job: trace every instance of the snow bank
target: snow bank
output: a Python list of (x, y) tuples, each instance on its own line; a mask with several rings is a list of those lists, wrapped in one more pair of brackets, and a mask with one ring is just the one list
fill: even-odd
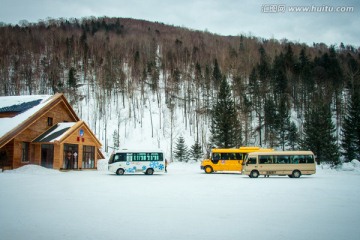
[(353, 171), (357, 173), (360, 173), (360, 161), (359, 161), (355, 159), (350, 162), (344, 163), (342, 164), (341, 169), (343, 171)]
[(46, 168), (38, 165), (34, 165), (30, 164), (13, 170), (5, 170), (4, 173), (17, 174), (24, 174), (41, 175), (46, 175), (57, 174), (61, 173), (57, 170)]
[(108, 169), (108, 160), (106, 159), (101, 159), (97, 161), (97, 170), (100, 171), (107, 171)]
[(338, 173), (338, 174), (342, 173), (346, 174), (349, 173), (360, 174), (360, 161), (355, 159), (350, 162), (339, 164), (338, 166), (334, 167), (330, 164), (326, 164), (326, 163), (319, 165), (317, 165), (317, 172), (321, 172), (324, 174), (334, 174)]

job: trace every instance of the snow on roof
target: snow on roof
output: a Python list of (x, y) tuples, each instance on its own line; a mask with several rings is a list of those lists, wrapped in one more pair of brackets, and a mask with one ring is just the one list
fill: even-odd
[(13, 105), (0, 108), (0, 112), (4, 113), (9, 112), (23, 112), (39, 104), (42, 100), (43, 99), (39, 99), (32, 101), (28, 102), (24, 102), (20, 104)]
[(0, 109), (3, 108), (12, 106), (17, 105), (19, 105), (37, 100), (43, 100), (44, 98), (48, 98), (52, 96), (50, 95), (27, 95), (23, 96), (1, 96), (0, 99)]
[(59, 141), (67, 132), (70, 128), (76, 124), (76, 122), (66, 122), (62, 123), (59, 123), (55, 125), (43, 134), (33, 141), (36, 142), (50, 142)]
[(45, 106), (47, 102), (53, 95), (31, 95), (29, 96), (16, 96), (0, 97), (0, 108), (4, 108), (13, 106), (18, 105), (34, 102), (37, 100), (40, 100), (37, 105), (34, 105), (23, 112), (11, 118), (0, 118), (0, 138), (25, 121), (38, 111)]

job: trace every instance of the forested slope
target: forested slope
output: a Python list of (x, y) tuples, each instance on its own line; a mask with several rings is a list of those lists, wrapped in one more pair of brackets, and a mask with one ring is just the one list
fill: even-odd
[[(359, 120), (354, 117), (359, 108), (358, 98), (360, 81), (360, 49), (340, 43), (337, 47), (318, 43), (310, 46), (285, 40), (263, 39), (250, 36), (220, 36), (215, 34), (140, 20), (104, 17), (100, 18), (68, 19), (51, 19), (41, 22), (19, 26), (4, 25), (0, 26), (0, 95), (49, 94), (63, 91), (81, 117), (86, 121), (103, 142), (105, 151), (110, 151), (108, 147), (118, 143), (122, 145), (136, 136), (153, 141), (160, 147), (165, 147), (169, 155), (178, 136), (185, 136), (188, 147), (198, 141), (204, 150), (209, 146), (212, 111), (222, 79), (226, 79), (230, 85), (241, 129), (238, 145), (259, 145), (283, 149), (307, 148), (314, 151), (323, 160), (338, 159), (339, 152), (343, 152), (346, 159), (351, 157), (345, 154), (352, 150), (358, 158), (360, 151)], [(350, 133), (344, 135), (346, 127)]]

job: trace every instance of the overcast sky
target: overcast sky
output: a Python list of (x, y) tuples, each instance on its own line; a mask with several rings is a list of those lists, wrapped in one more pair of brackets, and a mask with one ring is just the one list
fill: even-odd
[[(360, 47), (360, 0), (318, 0), (314, 1), (296, 0), (208, 0), (0, 0), (0, 22), (15, 24), (22, 20), (26, 20), (30, 22), (36, 22), (49, 18), (78, 18), (94, 16), (127, 17), (161, 22), (167, 24), (186, 27), (198, 30), (204, 30), (223, 35), (238, 35), (242, 34), (265, 38), (286, 39), (297, 42), (310, 44), (323, 42), (329, 45), (334, 44), (338, 46), (340, 42)], [(309, 7), (311, 12), (292, 12), (291, 6)], [(349, 11), (346, 7), (351, 7)]]

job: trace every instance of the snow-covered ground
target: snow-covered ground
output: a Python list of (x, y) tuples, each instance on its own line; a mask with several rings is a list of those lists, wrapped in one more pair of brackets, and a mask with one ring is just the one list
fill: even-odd
[[(127, 240), (146, 239), (194, 240), (201, 239), (213, 240), (244, 239), (335, 239), (360, 239), (360, 209), (359, 205), (360, 193), (360, 167), (358, 161), (348, 164), (340, 170), (333, 170), (326, 167), (319, 167), (317, 174), (296, 179), (285, 177), (275, 177), (254, 179), (234, 173), (203, 174), (198, 163), (189, 164), (173, 163), (169, 165), (167, 174), (158, 174), (151, 176), (140, 174), (117, 176), (106, 171), (79, 171), (61, 172), (36, 166), (28, 166), (15, 170), (0, 173), (0, 239), (5, 240), (32, 239), (36, 240), (97, 239), (123, 239)], [(101, 169), (105, 168), (104, 163), (100, 163)]]

